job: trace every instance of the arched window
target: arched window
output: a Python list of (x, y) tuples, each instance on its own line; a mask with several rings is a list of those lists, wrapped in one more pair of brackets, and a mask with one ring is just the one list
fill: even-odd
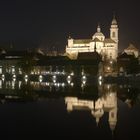
[(112, 34), (112, 37), (116, 37), (116, 35), (114, 31)]

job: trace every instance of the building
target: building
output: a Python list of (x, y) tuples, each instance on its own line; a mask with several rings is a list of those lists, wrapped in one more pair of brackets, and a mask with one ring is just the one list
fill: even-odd
[(74, 39), (70, 37), (69, 37), (67, 46), (66, 47), (66, 52), (67, 56), (68, 56), (72, 59), (77, 59), (78, 53), (85, 52), (94, 52), (96, 46), (96, 51), (100, 54), (102, 55), (102, 59), (111, 59), (109, 58), (116, 60), (116, 59), (118, 55), (118, 27), (117, 22), (114, 15), (114, 17), (111, 24), (110, 31), (110, 37), (108, 38), (107, 39), (101, 31), (101, 29), (100, 25), (98, 25), (97, 30), (97, 32), (93, 35), (91, 39)]
[(124, 52), (128, 54), (129, 55), (134, 55), (137, 59), (139, 55), (139, 51), (133, 44), (129, 44), (128, 48), (124, 49)]
[(124, 52), (125, 53), (120, 54), (117, 59), (117, 63), (119, 75), (120, 73), (121, 75), (124, 74), (133, 74), (138, 72), (139, 70), (138, 62), (139, 64), (138, 59), (139, 58), (137, 58), (133, 55), (128, 54)]

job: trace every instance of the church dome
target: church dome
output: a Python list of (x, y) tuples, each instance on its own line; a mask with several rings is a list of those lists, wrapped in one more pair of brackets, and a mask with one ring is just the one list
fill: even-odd
[(97, 38), (102, 41), (103, 41), (105, 37), (103, 33), (102, 34), (101, 29), (99, 25), (98, 24), (97, 31), (93, 36), (93, 41), (96, 37)]
[(103, 36), (105, 35), (101, 32), (97, 32), (94, 34), (95, 38), (98, 38), (99, 36)]

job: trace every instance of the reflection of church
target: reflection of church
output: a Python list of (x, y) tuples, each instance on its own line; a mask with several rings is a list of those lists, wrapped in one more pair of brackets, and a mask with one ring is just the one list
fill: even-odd
[(65, 102), (67, 105), (67, 111), (70, 112), (74, 110), (86, 110), (84, 109), (90, 110), (92, 115), (95, 117), (97, 125), (98, 125), (99, 122), (101, 117), (102, 117), (105, 112), (108, 112), (109, 114), (108, 123), (109, 121), (110, 129), (113, 131), (115, 128), (117, 121), (117, 96), (116, 92), (112, 92), (108, 93), (104, 96), (99, 98), (97, 101), (89, 100), (78, 99), (77, 97), (67, 97), (65, 98)]

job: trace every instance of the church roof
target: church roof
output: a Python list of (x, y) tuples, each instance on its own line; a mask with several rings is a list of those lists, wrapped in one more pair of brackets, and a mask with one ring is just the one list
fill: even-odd
[(103, 41), (106, 43), (117, 43), (115, 41), (109, 38), (107, 38)]
[(132, 44), (131, 44), (128, 46), (129, 47), (124, 50), (126, 51), (131, 50), (138, 51), (138, 49)]
[(87, 44), (91, 42), (93, 40), (91, 39), (75, 39), (74, 42), (74, 44)]
[(96, 32), (94, 35), (95, 37), (102, 36), (104, 37), (104, 34), (101, 32)]
[(95, 39), (91, 41), (96, 42), (103, 42), (101, 41), (97, 38), (93, 38)]

